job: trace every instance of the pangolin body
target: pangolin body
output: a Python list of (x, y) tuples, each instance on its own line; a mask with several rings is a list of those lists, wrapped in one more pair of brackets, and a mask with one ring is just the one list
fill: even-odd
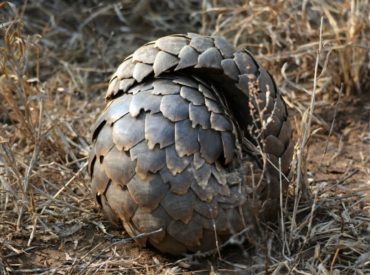
[(216, 248), (216, 241), (222, 242), (232, 235), (248, 227), (253, 231), (258, 220), (265, 220), (275, 216), (279, 205), (281, 179), (284, 193), (287, 185), (284, 175), (288, 172), (293, 150), (292, 133), (285, 104), (273, 79), (267, 71), (263, 69), (248, 51), (237, 51), (223, 38), (189, 34), (166, 36), (142, 46), (124, 60), (111, 79), (106, 97), (107, 105), (93, 127), (93, 143), (89, 159), (89, 172), (92, 179), (92, 191), (104, 212), (113, 223), (123, 226), (131, 237), (144, 236), (135, 240), (142, 245), (150, 244), (162, 252), (177, 255), (187, 252), (207, 251)]

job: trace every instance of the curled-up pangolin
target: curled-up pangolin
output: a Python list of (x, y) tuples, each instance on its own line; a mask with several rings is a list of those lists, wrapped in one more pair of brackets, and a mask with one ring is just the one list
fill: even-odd
[(247, 228), (251, 237), (256, 229), (256, 222), (276, 217), (279, 201), (281, 180), (284, 193), (287, 187), (286, 175), (289, 169), (293, 149), (292, 134), (286, 106), (271, 75), (263, 69), (248, 51), (237, 51), (222, 37), (210, 37), (193, 34), (167, 36), (145, 44), (125, 59), (111, 78), (106, 97), (107, 104), (93, 128), (93, 144), (89, 160), (89, 170), (92, 180), (92, 191), (104, 212), (113, 223), (123, 226), (130, 236), (144, 236), (135, 240), (142, 245), (150, 244), (162, 252), (178, 255), (187, 252), (206, 251), (216, 248), (216, 240), (221, 243), (233, 234)]

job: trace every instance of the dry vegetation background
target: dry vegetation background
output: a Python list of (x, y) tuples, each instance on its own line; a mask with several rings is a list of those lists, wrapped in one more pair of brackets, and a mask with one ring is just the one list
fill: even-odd
[[(370, 81), (370, 2), (366, 0), (274, 0), (248, 1), (226, 0), (155, 0), (87, 1), (32, 0), (0, 2), (0, 274), (26, 273), (37, 274), (133, 273), (156, 274), (206, 273), (337, 274), (370, 274)], [(255, 249), (238, 243), (222, 252), (221, 256), (191, 256), (180, 259), (169, 258), (152, 251), (138, 248), (125, 232), (114, 230), (102, 217), (90, 194), (86, 163), (90, 137), (89, 128), (103, 107), (105, 90), (110, 76), (126, 55), (145, 42), (166, 34), (184, 32), (224, 35), (237, 47), (247, 47), (275, 77), (290, 108), (297, 142), (295, 158), (292, 164), (292, 181), (290, 193), (285, 203), (277, 226), (268, 230), (265, 243)], [(322, 35), (320, 39), (321, 17), (322, 21)]]

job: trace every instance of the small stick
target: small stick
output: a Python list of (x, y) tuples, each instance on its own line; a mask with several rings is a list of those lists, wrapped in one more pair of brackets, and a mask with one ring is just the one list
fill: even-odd
[(282, 178), (281, 163), (281, 159), (279, 156), (279, 174), (280, 192), (280, 212), (281, 218), (280, 216), (281, 228), (281, 232), (283, 244), (283, 248), (282, 253), (285, 258), (288, 259), (288, 258), (285, 254), (285, 246), (287, 249), (290, 256), (290, 251), (286, 241), (286, 232), (284, 220), (283, 201), (283, 195)]
[(334, 129), (335, 121), (335, 119), (337, 115), (338, 107), (343, 91), (343, 84), (342, 82), (340, 88), (339, 92), (339, 96), (337, 101), (335, 105), (334, 113), (333, 118), (327, 138), (323, 155), (322, 156), (319, 167), (321, 167), (321, 165), (325, 156), (327, 152), (329, 141), (329, 139)]
[(48, 207), (51, 202), (52, 201), (58, 197), (73, 181), (85, 168), (87, 165), (87, 163), (85, 163), (73, 176), (61, 189), (59, 189), (57, 193), (50, 199), (49, 200), (45, 205), (42, 210), (41, 209), (40, 215), (42, 215), (47, 207)]
[(304, 151), (310, 132), (313, 114), (315, 103), (315, 98), (317, 86), (317, 77), (319, 61), (320, 56), (322, 48), (322, 41), (323, 21), (323, 17), (321, 17), (320, 27), (319, 48), (317, 52), (314, 73), (314, 77), (313, 90), (311, 95), (311, 99), (308, 116), (306, 117), (304, 122), (305, 126), (301, 144), (300, 146), (300, 150), (297, 156), (298, 161), (297, 166), (297, 174), (295, 194), (294, 206), (290, 231), (293, 232), (294, 227), (296, 227), (296, 218), (300, 196), (298, 192), (302, 190), (301, 183), (302, 179), (301, 170), (303, 159)]
[(35, 145), (31, 159), (30, 163), (26, 170), (23, 183), (22, 205), (20, 206), (17, 223), (17, 229), (19, 232), (20, 228), (20, 225), (24, 209), (24, 203), (25, 203), (28, 190), (29, 182), (29, 178), (38, 158), (39, 153), (40, 149), (40, 140), (42, 128), (43, 108), (43, 100), (39, 100), (39, 119), (37, 131), (35, 137), (34, 135), (35, 141)]

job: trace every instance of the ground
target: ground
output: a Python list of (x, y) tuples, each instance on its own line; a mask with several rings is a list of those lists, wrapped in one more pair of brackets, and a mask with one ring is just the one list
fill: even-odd
[[(25, 229), (17, 232), (14, 224), (9, 223), (15, 229), (3, 237), (3, 264), (14, 272), (35, 273), (50, 272), (54, 271), (58, 274), (79, 272), (80, 273), (100, 271), (104, 272), (117, 271), (156, 274), (160, 272), (170, 274), (190, 270), (207, 273), (213, 269), (219, 272), (241, 272), (245, 269), (249, 269), (248, 264), (254, 261), (249, 254), (245, 255), (240, 247), (234, 246), (223, 251), (221, 260), (216, 256), (206, 258), (202, 257), (192, 257), (176, 259), (160, 254), (150, 249), (140, 249), (124, 231), (115, 229), (101, 215), (98, 207), (94, 204), (92, 211), (87, 211), (71, 221), (67, 215), (54, 222), (52, 232), (40, 231), (28, 248), (29, 230)], [(368, 250), (369, 240), (369, 197), (365, 195), (369, 193), (369, 156), (365, 154), (369, 151), (369, 112), (367, 96), (360, 96), (355, 99), (341, 99), (336, 110), (326, 105), (316, 110), (319, 119), (327, 125), (331, 125), (336, 111), (333, 131), (330, 137), (328, 132), (321, 125), (314, 123), (312, 128), (321, 129), (311, 138), (308, 152), (307, 173), (309, 186), (317, 186), (320, 198), (323, 202), (324, 209), (317, 208), (318, 212), (332, 211), (331, 206), (342, 207), (337, 213), (333, 212), (331, 216), (341, 226), (351, 228), (357, 233), (347, 234), (345, 229), (329, 224), (327, 212), (318, 214), (324, 216), (312, 224), (318, 228), (318, 244), (331, 243), (333, 250), (351, 248), (351, 241), (362, 243), (356, 251), (357, 257), (364, 256), (362, 267), (358, 266), (359, 269), (368, 270), (370, 256)], [(7, 216), (3, 219), (9, 221), (16, 220), (17, 214), (7, 210)], [(337, 230), (341, 235), (333, 244), (328, 234), (335, 234)], [(326, 193), (328, 198), (332, 192), (338, 195), (333, 199), (338, 201), (325, 202)], [(315, 251), (308, 249), (306, 257), (312, 257)], [(341, 246), (342, 238), (350, 243)], [(82, 200), (90, 200), (85, 196), (78, 196)], [(244, 245), (244, 250), (255, 251)], [(347, 221), (345, 214), (349, 215)], [(357, 212), (361, 213), (357, 218)], [(350, 199), (356, 197), (355, 201)]]
[[(246, 274), (287, 274), (365, 274), (370, 272), (370, 186), (369, 167), (370, 139), (369, 48), (370, 24), (366, 9), (368, 3), (351, 1), (312, 3), (297, 1), (185, 1), (92, 1), (39, 1), (0, 2), (0, 126), (0, 274), (93, 274), (97, 273), (132, 274)], [(279, 220), (275, 225), (266, 226), (264, 241), (260, 247), (252, 247), (244, 242), (224, 248), (221, 255), (201, 255), (173, 258), (148, 248), (140, 248), (123, 230), (114, 228), (102, 215), (90, 192), (86, 163), (90, 139), (90, 127), (104, 106), (104, 95), (109, 77), (123, 58), (138, 46), (161, 35), (186, 31), (223, 35), (238, 47), (248, 47), (274, 76), (289, 107), (297, 145), (292, 166), (290, 189)], [(320, 39), (320, 21), (321, 15), (323, 19)], [(308, 129), (307, 140), (303, 133)], [(318, 71), (315, 75), (316, 60)]]

